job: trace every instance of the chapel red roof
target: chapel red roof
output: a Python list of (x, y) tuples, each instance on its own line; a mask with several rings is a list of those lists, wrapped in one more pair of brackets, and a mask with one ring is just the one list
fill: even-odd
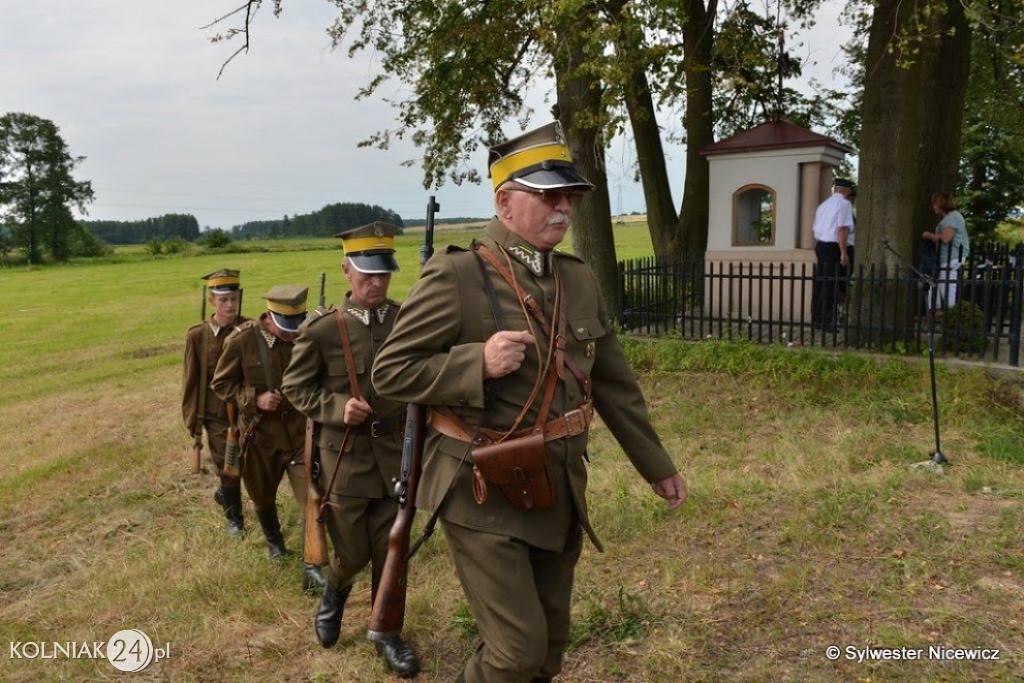
[(768, 122), (701, 148), (700, 154), (707, 155), (800, 147), (829, 146), (848, 153), (854, 152), (852, 148), (827, 136), (819, 134), (785, 120)]

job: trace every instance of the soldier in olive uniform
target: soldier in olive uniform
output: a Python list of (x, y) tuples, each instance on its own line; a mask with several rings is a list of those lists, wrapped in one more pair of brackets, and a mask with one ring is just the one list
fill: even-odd
[[(584, 532), (602, 550), (588, 517), (586, 498), (588, 429), (595, 407), (635, 467), (672, 510), (685, 502), (685, 484), (651, 425), (646, 404), (605, 311), (595, 275), (581, 259), (556, 250), (571, 222), (574, 201), (593, 186), (577, 172), (557, 121), (491, 148), (489, 161), (496, 215), (469, 250), (452, 248), (430, 260), (402, 308), (394, 330), (374, 363), (373, 384), (384, 397), (431, 407), (417, 506), (438, 511), (462, 587), (484, 643), (467, 662), (460, 679), (476, 683), (548, 681), (560, 671), (570, 623), (570, 599)], [(529, 500), (501, 487), (475, 467), (477, 446), (519, 438), (517, 446), (542, 433), (541, 458), (549, 470), (529, 470), (528, 481), (551, 481), (555, 493), (553, 505), (528, 508)]]
[[(293, 342), (305, 318), (308, 288), (281, 284), (272, 288), (266, 295), (267, 309), (258, 319), (243, 324), (228, 339), (214, 376), (212, 388), (223, 400), (237, 404), (243, 457), (242, 477), (268, 543), (270, 558), (283, 558), (287, 553), (276, 506), (276, 495), (280, 482), (286, 475), (300, 510), (304, 507), (306, 493), (302, 455), (306, 420), (280, 392), (281, 378), (291, 358)], [(321, 569), (313, 565), (304, 565), (302, 583), (305, 591), (325, 584)]]
[(207, 282), (208, 302), (215, 310), (210, 318), (191, 326), (187, 331), (184, 357), (182, 389), (182, 410), (185, 427), (197, 445), (202, 445), (202, 433), (205, 429), (211, 459), (221, 480), (213, 498), (224, 510), (228, 535), (240, 536), (244, 531), (240, 480), (224, 472), (225, 447), (228, 428), (226, 404), (209, 388), (226, 339), (239, 325), (247, 320), (239, 315), (241, 295), (239, 271), (222, 269), (202, 277)]
[[(284, 393), (294, 406), (319, 425), (320, 489), (331, 487), (325, 522), (335, 552), (314, 624), (318, 640), (327, 649), (338, 641), (344, 607), (358, 572), (371, 563), (371, 601), (376, 594), (387, 551), (389, 533), (398, 510), (392, 490), (392, 482), (399, 474), (406, 406), (380, 397), (370, 384), (370, 370), (374, 358), (393, 327), (400, 305), (387, 298), (392, 272), (399, 269), (394, 257), (394, 225), (378, 222), (336, 235), (342, 239), (346, 257), (341, 268), (351, 287), (340, 309), (331, 309), (307, 324), (296, 342), (283, 383)], [(397, 634), (376, 645), (392, 669), (402, 677), (415, 675), (420, 668), (414, 652)], [(349, 353), (345, 352), (343, 332), (348, 339)]]

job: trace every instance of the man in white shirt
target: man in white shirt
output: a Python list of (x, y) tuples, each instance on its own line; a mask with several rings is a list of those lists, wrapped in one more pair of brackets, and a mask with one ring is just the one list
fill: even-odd
[(812, 325), (834, 332), (836, 327), (834, 318), (840, 269), (849, 265), (848, 238), (853, 226), (852, 206), (848, 197), (855, 183), (847, 179), (837, 178), (833, 185), (833, 194), (818, 206), (813, 226), (814, 235), (817, 240), (815, 250), (817, 259), (812, 289)]

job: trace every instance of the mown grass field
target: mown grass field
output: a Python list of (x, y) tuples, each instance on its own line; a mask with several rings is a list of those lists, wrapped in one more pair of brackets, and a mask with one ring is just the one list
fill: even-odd
[[(608, 552), (585, 549), (577, 576), (573, 638), (560, 680), (572, 682), (1019, 680), (1024, 673), (1024, 438), (1021, 377), (990, 376), (983, 369), (937, 370), (943, 449), (953, 464), (942, 473), (915, 467), (934, 445), (927, 366), (919, 362), (710, 342), (686, 345), (672, 340), (626, 340), (657, 428), (687, 478), (691, 496), (681, 511), (670, 514), (637, 476), (599, 421), (594, 429), (591, 463), (591, 513)], [(276, 283), (308, 283), (313, 297), (319, 272), (328, 272), (327, 300), (337, 302), (345, 292), (336, 241), (325, 240), (291, 251), (158, 258), (126, 253), (122, 262), (0, 271), (0, 431), (0, 680), (118, 680), (122, 676), (107, 660), (11, 658), (10, 642), (102, 642), (121, 629), (140, 629), (171, 655), (136, 676), (179, 681), (246, 680), (391, 681), (364, 637), (369, 608), (368, 579), (359, 582), (347, 609), (340, 644), (321, 650), (311, 628), (317, 600), (299, 592), (299, 556), (273, 565), (247, 503), (249, 534), (240, 542), (225, 538), (220, 512), (211, 499), (215, 476), (189, 474), (179, 407), (180, 366), (184, 329), (200, 315), (201, 275), (222, 267), (241, 268), (248, 315), (261, 309), (260, 295)], [(477, 642), (440, 531), (420, 552), (413, 567), (406, 631), (423, 658), (425, 682), (452, 681)], [(402, 271), (392, 292), (401, 299), (417, 274), (419, 234), (400, 238)], [(623, 226), (620, 258), (650, 253), (642, 226)], [(299, 548), (299, 514), (285, 486), (279, 498), (290, 547)], [(851, 660), (869, 646), (921, 653), (917, 661)], [(958, 661), (948, 648), (1000, 650), (997, 661)], [(468, 242), (473, 231), (439, 231), (438, 244)], [(838, 661), (826, 657), (829, 645), (842, 648)], [(942, 648), (943, 659), (929, 658), (929, 647)]]

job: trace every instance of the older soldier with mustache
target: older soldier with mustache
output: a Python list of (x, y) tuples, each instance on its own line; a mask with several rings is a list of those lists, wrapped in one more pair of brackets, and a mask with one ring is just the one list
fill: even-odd
[(470, 249), (452, 248), (430, 260), (401, 310), (393, 331), (374, 362), (373, 384), (383, 397), (430, 407), (417, 505), (439, 515), (464, 593), (484, 642), (469, 660), (459, 680), (490, 683), (547, 681), (560, 672), (569, 632), (571, 591), (585, 533), (600, 551), (601, 547), (588, 518), (586, 499), (588, 429), (596, 408), (636, 469), (673, 510), (685, 502), (686, 486), (650, 423), (645, 402), (603, 306), (595, 275), (580, 258), (556, 250), (572, 221), (573, 203), (593, 187), (574, 166), (560, 128), (556, 122), (490, 148), (489, 164), (496, 214)]

